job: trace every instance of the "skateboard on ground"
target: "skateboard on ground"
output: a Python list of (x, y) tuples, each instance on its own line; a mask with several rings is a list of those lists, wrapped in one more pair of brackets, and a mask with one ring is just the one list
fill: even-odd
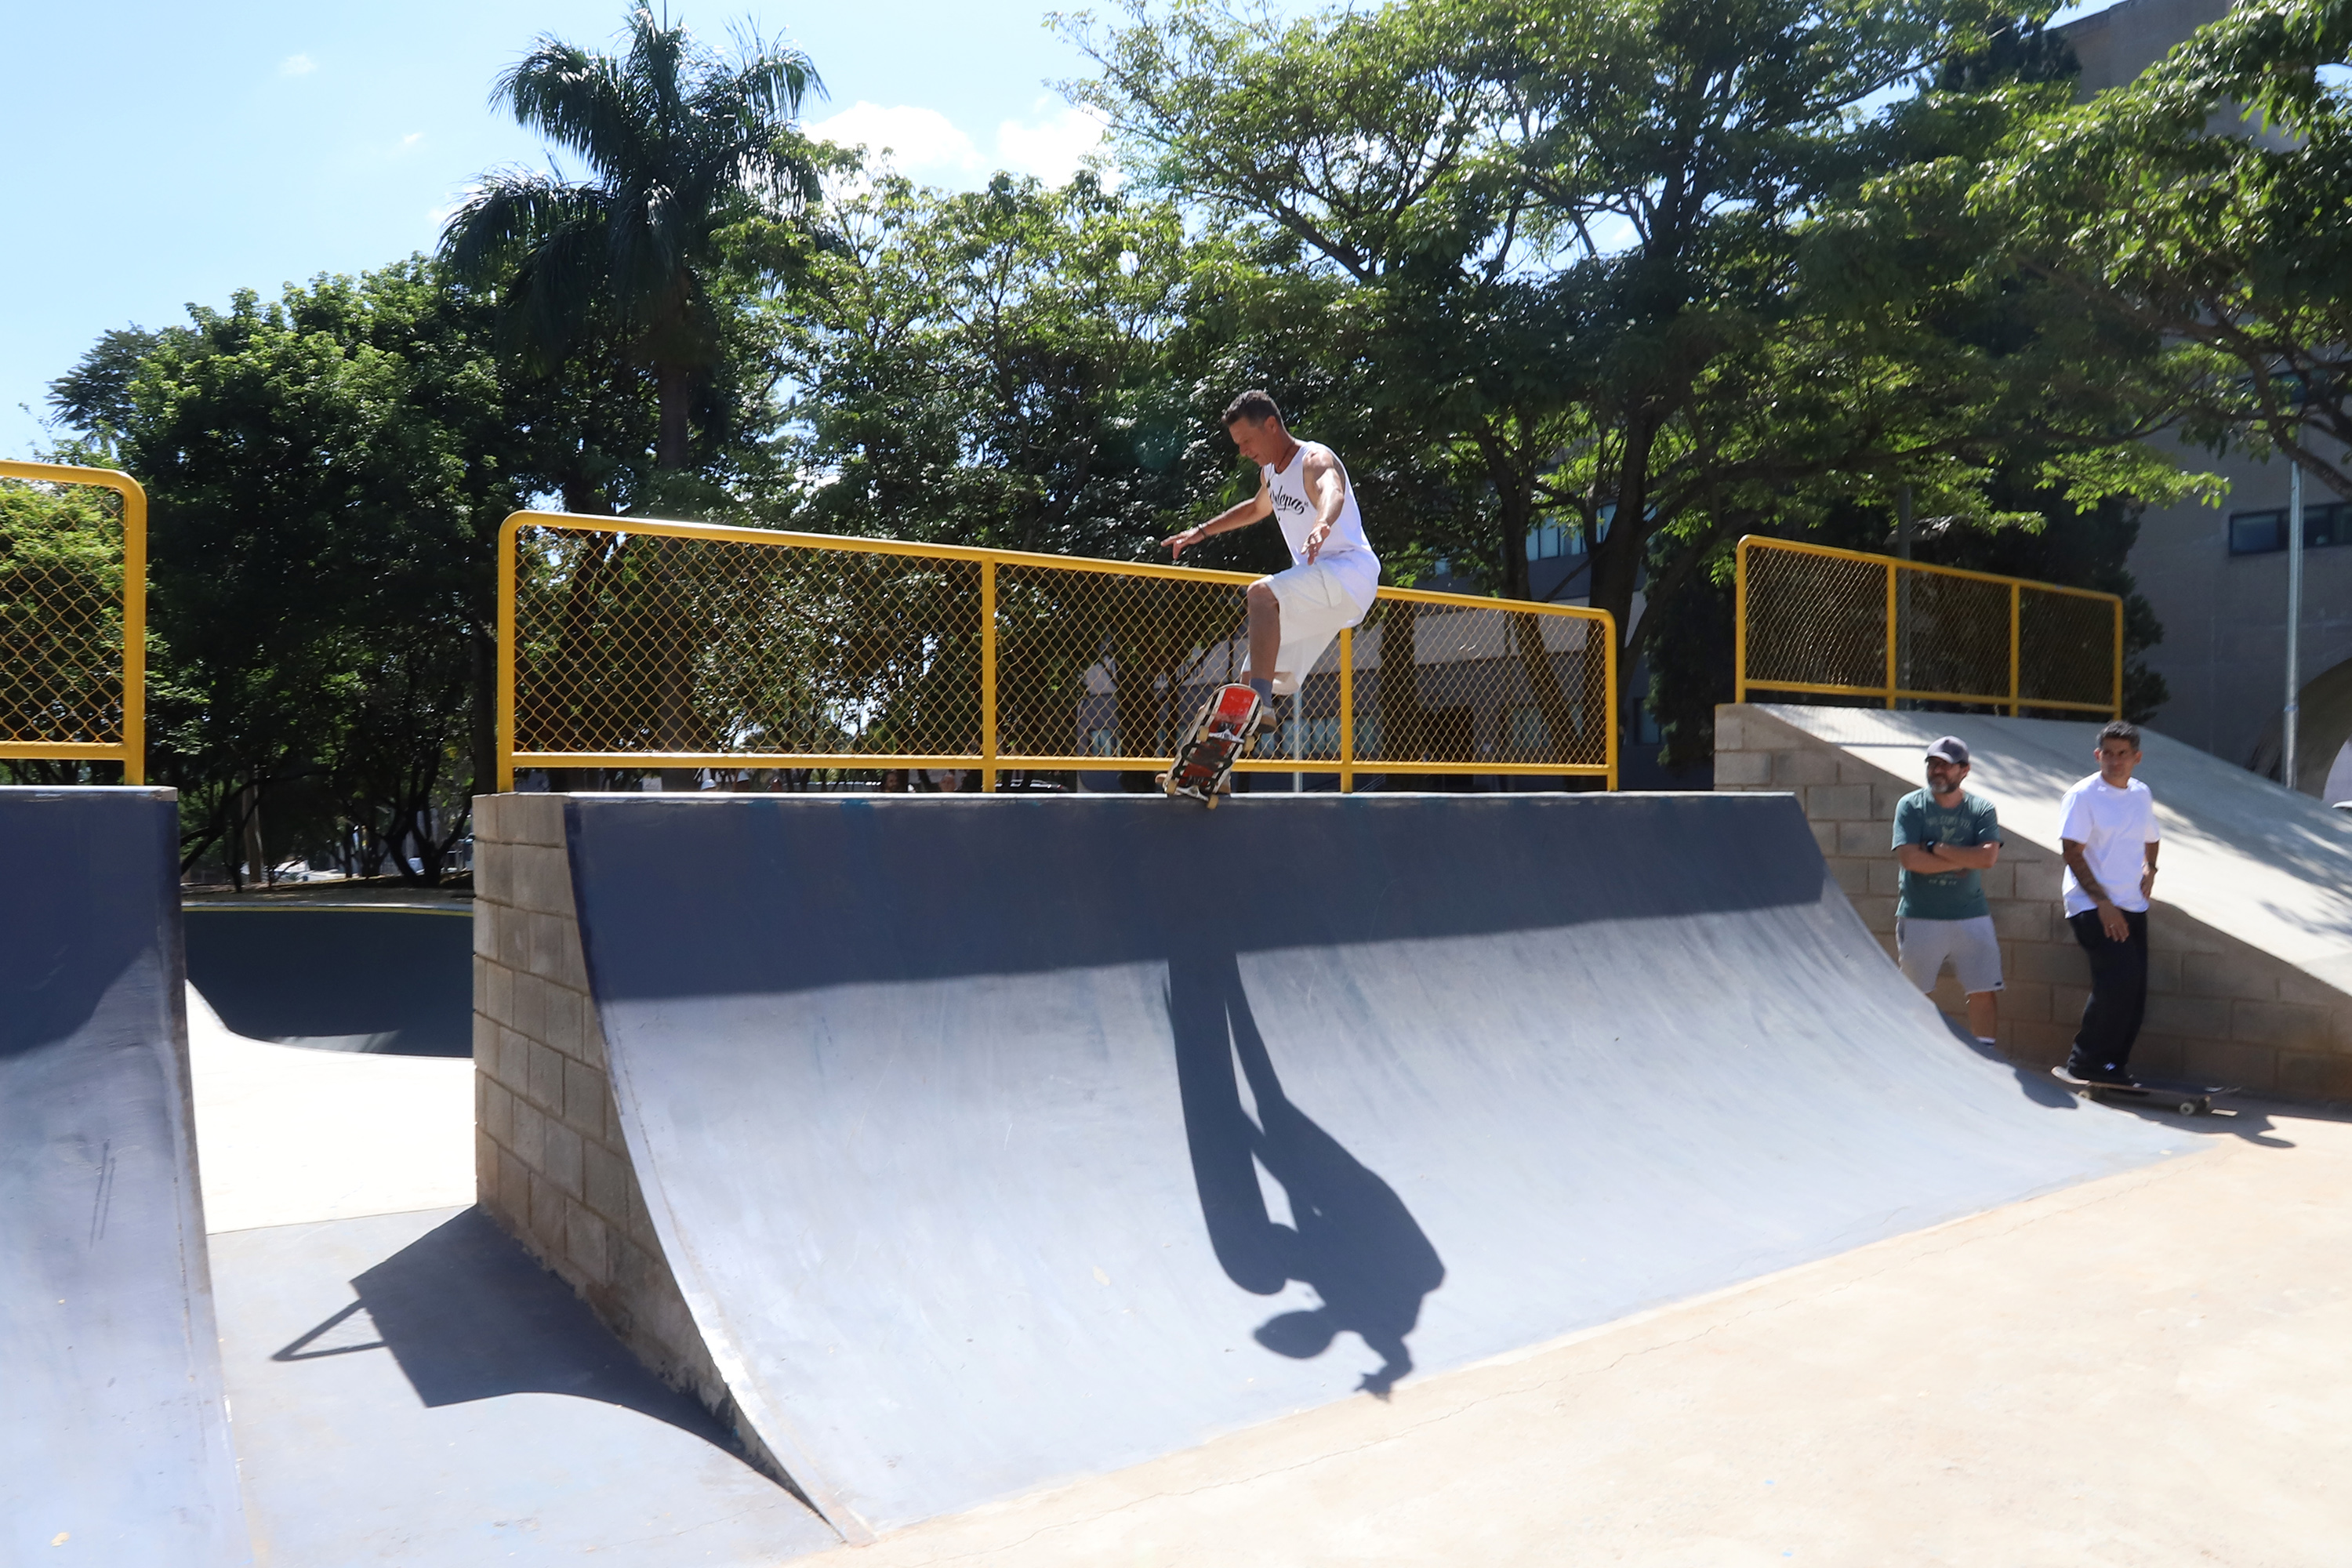
[(2086, 1099), (2145, 1104), (2185, 1115), (2210, 1114), (2213, 1096), (2232, 1092), (2233, 1087), (2188, 1084), (2160, 1080), (2139, 1080), (2129, 1084), (2095, 1082), (2077, 1077), (2062, 1065), (2052, 1068), (2053, 1075), (2069, 1089)]
[(1236, 683), (1221, 686), (1210, 698), (1188, 731), (1169, 771), (1155, 778), (1168, 795), (1192, 797), (1213, 810), (1234, 765), (1255, 741), (1262, 702), (1249, 685)]

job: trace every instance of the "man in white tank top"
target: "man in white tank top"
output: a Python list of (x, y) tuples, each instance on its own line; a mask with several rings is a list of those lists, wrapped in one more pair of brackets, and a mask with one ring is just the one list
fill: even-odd
[[(1366, 538), (1356, 495), (1338, 455), (1319, 443), (1297, 441), (1287, 431), (1274, 400), (1264, 390), (1250, 390), (1235, 397), (1224, 412), (1225, 427), (1242, 454), (1260, 466), (1261, 485), (1256, 497), (1162, 542), (1180, 558), (1181, 550), (1210, 535), (1248, 526), (1272, 516), (1281, 528), (1294, 562), (1292, 568), (1251, 584), (1246, 595), (1249, 613), (1249, 681), (1263, 700), (1275, 692), (1293, 693), (1340, 630), (1360, 624), (1373, 604), (1381, 566)], [(1260, 721), (1271, 724), (1270, 703)]]

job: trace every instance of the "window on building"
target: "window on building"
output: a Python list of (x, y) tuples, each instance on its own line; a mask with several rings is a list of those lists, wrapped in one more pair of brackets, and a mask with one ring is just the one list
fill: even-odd
[(2229, 549), (2232, 555), (2264, 553), (2284, 550), (2285, 546), (2284, 529), (2284, 510), (2233, 513), (2229, 521)]
[[(2234, 556), (2284, 552), (2286, 548), (2285, 508), (2233, 513), (2229, 520), (2229, 552)], [(2303, 518), (2305, 547), (2320, 548), (2352, 542), (2352, 509), (2339, 503), (2305, 506)]]
[(1582, 556), (1586, 552), (1581, 525), (1578, 522), (1546, 520), (1528, 531), (1527, 536), (1527, 557), (1531, 561)]

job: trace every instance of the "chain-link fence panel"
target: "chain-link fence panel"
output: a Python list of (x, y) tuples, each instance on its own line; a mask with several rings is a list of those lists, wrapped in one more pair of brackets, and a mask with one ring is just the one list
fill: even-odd
[(1754, 694), (1822, 702), (1923, 703), (1936, 706), (2112, 713), (2119, 711), (2122, 604), (2115, 595), (1808, 544), (1750, 537), (1738, 544), (1736, 695), (1743, 702)]
[(127, 782), (141, 782), (142, 749), (144, 498), (137, 484), (117, 472), (46, 464), (0, 461), (0, 758), (121, 760)]
[[(509, 783), (513, 767), (931, 767), (980, 769), (985, 788), (1000, 770), (1141, 771), (1164, 767), (1184, 730), (1218, 686), (1242, 677), (1246, 657), (1245, 574), (683, 524), (524, 514), (510, 519), (501, 545), (501, 743)], [(1242, 769), (1337, 771), (1344, 789), (1358, 771), (1613, 775), (1613, 624), (1603, 613), (1384, 589), (1365, 623), (1329, 645), (1276, 709), (1279, 730)]]
[(2112, 710), (2120, 717), (2121, 607), (2113, 596), (2051, 589), (2028, 584), (2020, 592), (2021, 705), (2027, 709), (2050, 709), (2060, 712)]

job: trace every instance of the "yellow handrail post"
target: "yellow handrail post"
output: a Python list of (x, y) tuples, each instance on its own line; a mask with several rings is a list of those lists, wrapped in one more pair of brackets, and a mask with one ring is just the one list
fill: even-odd
[(1352, 627), (1343, 627), (1339, 636), (1339, 789), (1343, 794), (1352, 791), (1354, 770), (1354, 743), (1352, 698), (1352, 672), (1353, 667)]
[(1897, 574), (1900, 567), (1893, 557), (1886, 562), (1885, 617), (1885, 707), (1891, 710), (1896, 707), (1897, 668)]
[(997, 563), (993, 559), (981, 562), (981, 585), (982, 768), (982, 791), (992, 794), (997, 788), (998, 770), (996, 760), (1000, 754), (997, 653)]
[(123, 661), (122, 702), (123, 777), (126, 784), (138, 785), (144, 783), (144, 629), (146, 601), (147, 506), (143, 488), (123, 474), (118, 488), (123, 501)]
[(500, 529), (497, 574), (497, 689), (495, 698), (497, 768), (497, 788), (501, 794), (514, 791), (516, 629), (517, 549), (522, 513), (509, 517)]
[(1619, 789), (1620, 758), (1618, 668), (1618, 635), (1613, 615), (1604, 614), (1602, 626), (1607, 637), (1604, 662), (1604, 675), (1607, 693), (1605, 742), (1606, 789), (1613, 793)]
[(1747, 675), (1748, 657), (1748, 571), (1750, 540), (1744, 536), (1735, 548), (1735, 701), (1743, 704), (1748, 701)]
[(2010, 585), (2010, 633), (2009, 645), (2010, 661), (2009, 686), (2011, 698), (2010, 711), (2011, 718), (2021, 714), (2021, 583), (2012, 581)]
[(2125, 611), (2122, 598), (2116, 597), (2113, 606), (2112, 673), (2112, 718), (2118, 720), (2122, 719), (2125, 630)]

